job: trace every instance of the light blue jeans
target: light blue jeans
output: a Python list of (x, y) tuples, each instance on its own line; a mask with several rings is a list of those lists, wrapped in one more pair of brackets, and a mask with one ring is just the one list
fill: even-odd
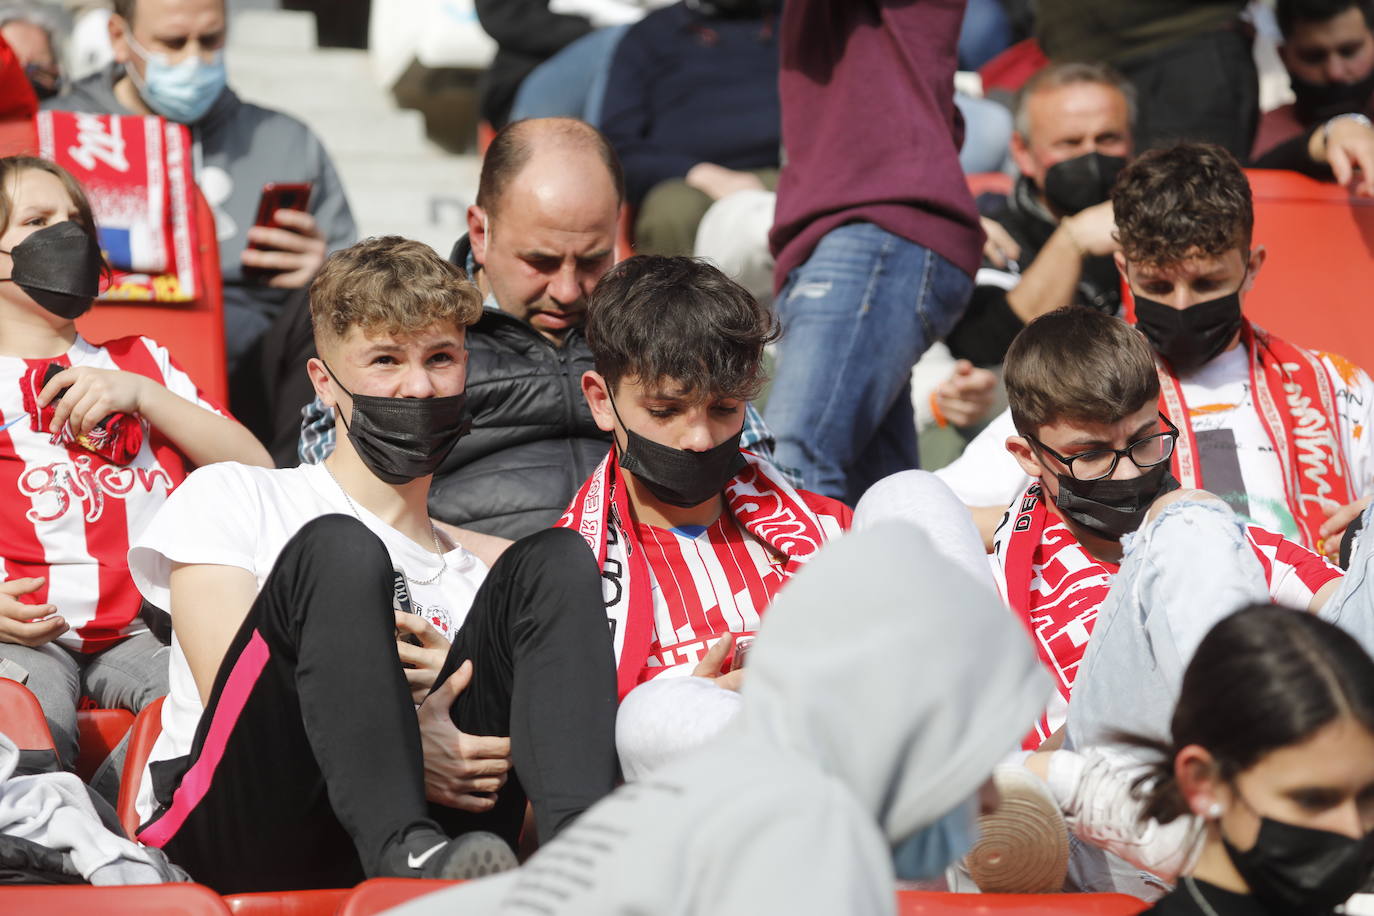
[(776, 370), (765, 417), (779, 441), (775, 453), (778, 463), (801, 472), (805, 488), (854, 504), (870, 484), (891, 474), (918, 466), (916, 430), (909, 392), (911, 367), (931, 344), (948, 333), (963, 312), (972, 289), (972, 279), (944, 257), (868, 222), (840, 226), (825, 235), (807, 261), (792, 271), (776, 302), (784, 333), (778, 345)]
[(621, 25), (600, 28), (574, 41), (535, 68), (521, 83), (514, 100), (510, 116), (511, 121), (529, 118), (560, 116), (578, 118), (595, 126), (599, 125), (610, 68), (615, 51), (628, 26)]

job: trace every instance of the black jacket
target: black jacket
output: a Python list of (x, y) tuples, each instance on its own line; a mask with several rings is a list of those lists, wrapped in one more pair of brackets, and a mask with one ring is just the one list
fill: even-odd
[[(1002, 364), (1007, 349), (1024, 324), (1007, 302), (1007, 288), (995, 282), (984, 282), (981, 269), (980, 276), (965, 313), (945, 340), (952, 354), (981, 366), (993, 367)], [(1058, 225), (1036, 199), (1034, 187), (1028, 179), (1020, 178), (1011, 195), (981, 195), (977, 202), (980, 213), (1001, 224), (1021, 248), (1020, 265), (1031, 265)], [(1121, 308), (1120, 281), (1112, 257), (1105, 256), (1085, 258), (1074, 302), (1116, 316)], [(992, 268), (985, 260), (981, 268)], [(1008, 281), (1015, 284), (1015, 277), (1007, 277)]]
[[(469, 356), (466, 390), (473, 429), (455, 447), (433, 478), (429, 498), (430, 514), (443, 521), (502, 537), (518, 538), (554, 524), (575, 493), (609, 451), (611, 437), (597, 427), (579, 387), (582, 373), (594, 367), (591, 352), (580, 329), (571, 330), (562, 347), (556, 347), (521, 319), (489, 308), (466, 333)], [(465, 267), (470, 249), (466, 236), (459, 241), (449, 259)]]
[(591, 21), (581, 16), (556, 14), (548, 9), (548, 0), (476, 0), (475, 9), (482, 28), (498, 44), (498, 51), (482, 77), (480, 106), (481, 116), (498, 129), (505, 125), (518, 87), (531, 70), (573, 41), (592, 31)]

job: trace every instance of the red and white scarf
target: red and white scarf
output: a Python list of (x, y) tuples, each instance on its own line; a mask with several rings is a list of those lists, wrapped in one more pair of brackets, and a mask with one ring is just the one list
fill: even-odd
[[(603, 577), (603, 592), (617, 660), (618, 695), (622, 698), (635, 687), (648, 657), (654, 629), (652, 577), (636, 532), (626, 487), (620, 485), (617, 453), (612, 450), (576, 494), (556, 527), (571, 528), (581, 534), (595, 555)], [(828, 525), (773, 466), (745, 451), (745, 467), (728, 482), (724, 490), (726, 509), (744, 530), (781, 558), (778, 563), (784, 577), (791, 577), (845, 523)]]
[[(1335, 395), (1331, 380), (1318, 356), (1290, 344), (1247, 321), (1243, 324), (1241, 341), (1247, 352), (1253, 402), (1280, 462), (1287, 504), (1295, 517), (1304, 546), (1318, 550), (1321, 542), (1319, 531), (1331, 511), (1355, 499), (1347, 458), (1342, 447)], [(1181, 384), (1162, 361), (1157, 365), (1161, 386), (1161, 410), (1179, 426), (1180, 435), (1173, 459), (1173, 472), (1185, 488), (1204, 488), (1201, 462)]]

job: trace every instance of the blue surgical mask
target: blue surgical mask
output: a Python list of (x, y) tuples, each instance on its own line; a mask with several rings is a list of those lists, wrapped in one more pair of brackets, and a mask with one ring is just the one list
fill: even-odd
[(977, 841), (978, 798), (977, 793), (944, 815), (938, 820), (917, 832), (899, 844), (893, 851), (894, 868), (898, 879), (908, 881), (932, 880), (943, 875), (947, 867), (965, 855)]
[(141, 46), (129, 31), (125, 33), (130, 47), (146, 64), (144, 76), (140, 79), (133, 67), (125, 68), (144, 100), (153, 111), (170, 120), (189, 125), (198, 122), (208, 111), (225, 87), (227, 78), (222, 50), (215, 51), (210, 62), (206, 63), (197, 55), (190, 55), (178, 64), (170, 64), (164, 55), (151, 52)]

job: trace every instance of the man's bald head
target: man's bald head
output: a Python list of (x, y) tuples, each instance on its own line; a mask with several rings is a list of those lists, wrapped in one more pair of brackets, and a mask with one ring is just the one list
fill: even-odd
[[(624, 181), (622, 169), (613, 148), (601, 132), (587, 123), (571, 118), (541, 118), (517, 121), (504, 128), (493, 140), (484, 157), (476, 203), (494, 219), (508, 190), (533, 159), (556, 156), (562, 159), (568, 171), (576, 173), (578, 169), (569, 166), (599, 164), (615, 193), (617, 209), (624, 199)], [(588, 176), (578, 174), (577, 178), (585, 181)]]

